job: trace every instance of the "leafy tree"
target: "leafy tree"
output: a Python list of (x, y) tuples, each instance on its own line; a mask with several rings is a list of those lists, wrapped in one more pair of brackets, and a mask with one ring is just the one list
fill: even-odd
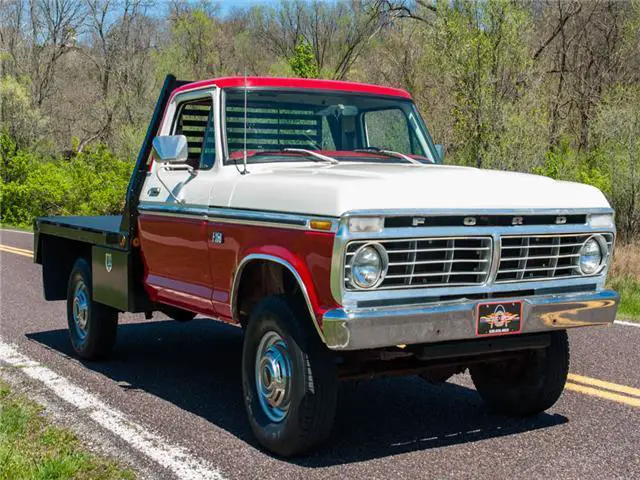
[(303, 40), (299, 40), (295, 48), (295, 54), (289, 59), (289, 64), (295, 76), (302, 78), (317, 78), (319, 75), (319, 71), (311, 45)]
[(598, 149), (602, 152), (601, 161), (597, 164), (606, 169), (612, 179), (610, 197), (617, 211), (617, 222), (629, 241), (632, 236), (640, 233), (640, 86), (634, 86), (616, 86), (608, 92), (599, 108), (595, 128), (596, 136), (600, 144)]
[(530, 52), (525, 40), (531, 26), (530, 18), (525, 10), (510, 0), (488, 0), (484, 2), (462, 0), (451, 3), (443, 0), (437, 3), (433, 48), (435, 48), (441, 64), (451, 78), (453, 103), (452, 114), (455, 120), (454, 128), (457, 157), (462, 163), (483, 167), (491, 163), (487, 152), (498, 141), (508, 122), (507, 107), (518, 100), (526, 87), (526, 81), (529, 76)]
[(353, 0), (345, 3), (316, 0), (284, 0), (228, 10), (222, 15), (214, 0), (170, 1), (166, 17), (149, 10), (158, 0), (0, 0), (0, 171), (3, 219), (27, 224), (35, 214), (116, 212), (132, 160), (136, 155), (163, 78), (169, 72), (184, 80), (241, 74), (333, 78), (391, 85), (407, 89), (416, 101), (437, 142), (445, 145), (449, 163), (541, 173), (561, 179), (592, 184), (603, 190), (616, 209), (620, 237), (630, 239), (640, 236), (640, 199), (637, 114), (640, 109), (640, 0), (559, 1), (497, 0)]
[(32, 100), (29, 93), (28, 85), (14, 77), (7, 75), (0, 78), (0, 125), (5, 131), (18, 145), (25, 146), (35, 143), (40, 137), (46, 124), (46, 120), (40, 113), (39, 109), (32, 104)]

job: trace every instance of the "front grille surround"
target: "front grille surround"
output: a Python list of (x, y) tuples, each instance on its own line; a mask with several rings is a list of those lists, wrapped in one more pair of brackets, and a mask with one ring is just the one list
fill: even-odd
[[(344, 251), (343, 286), (345, 292), (357, 292), (399, 289), (414, 289), (432, 287), (461, 287), (536, 281), (557, 280), (594, 277), (602, 274), (606, 270), (614, 241), (614, 232), (580, 232), (576, 233), (548, 233), (516, 235), (509, 233), (486, 235), (453, 236), (449, 237), (429, 236), (414, 238), (383, 238), (364, 240), (355, 240), (348, 242)], [(350, 260), (359, 248), (370, 243), (380, 244), (387, 252), (389, 259), (388, 268), (384, 278), (375, 288), (361, 289), (350, 282)], [(578, 266), (580, 248), (592, 236), (603, 236), (607, 249), (601, 270), (591, 275), (583, 275)]]
[(603, 262), (605, 269), (613, 244), (613, 233), (598, 234), (588, 233), (577, 233), (575, 234), (513, 235), (505, 235), (500, 238), (500, 253), (498, 269), (494, 282), (501, 283), (548, 280), (593, 276), (599, 274), (601, 269), (592, 275), (583, 275), (579, 268), (580, 249), (592, 237), (602, 237), (606, 246)]
[(373, 243), (381, 245), (386, 251), (388, 258), (388, 267), (384, 278), (374, 290), (447, 286), (458, 286), (481, 285), (487, 282), (491, 271), (491, 263), (493, 240), (490, 236), (462, 236), (458, 237), (441, 237), (382, 239), (375, 242), (365, 241), (352, 241), (347, 246), (345, 256), (345, 266), (344, 285), (346, 290), (361, 290), (350, 281), (350, 261), (362, 246)]

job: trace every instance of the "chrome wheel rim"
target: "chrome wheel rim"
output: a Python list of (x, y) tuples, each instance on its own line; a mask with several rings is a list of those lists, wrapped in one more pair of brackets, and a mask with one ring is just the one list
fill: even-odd
[(286, 417), (290, 404), (292, 371), (290, 355), (286, 343), (278, 333), (271, 331), (264, 334), (259, 344), (255, 364), (255, 378), (258, 398), (261, 407), (266, 416), (273, 422), (279, 423)]
[(83, 281), (79, 281), (75, 287), (72, 311), (74, 323), (79, 338), (82, 340), (87, 336), (88, 327), (89, 307), (89, 293), (87, 287)]

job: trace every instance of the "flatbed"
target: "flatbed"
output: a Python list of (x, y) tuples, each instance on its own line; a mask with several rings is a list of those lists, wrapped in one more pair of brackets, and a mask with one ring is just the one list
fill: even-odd
[[(113, 215), (111, 216), (67, 216), (39, 217), (36, 230), (36, 234), (47, 234), (74, 240), (80, 240), (94, 245), (111, 246), (119, 246), (121, 236), (122, 215)], [(38, 248), (39, 242), (37, 237), (35, 240), (35, 247)]]

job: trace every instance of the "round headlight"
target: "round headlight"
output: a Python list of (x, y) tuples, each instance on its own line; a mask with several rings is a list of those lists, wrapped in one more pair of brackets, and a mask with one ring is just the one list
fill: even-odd
[(596, 273), (600, 270), (604, 263), (604, 258), (606, 250), (606, 245), (600, 237), (595, 236), (588, 239), (582, 246), (580, 250), (579, 265), (579, 269), (583, 275), (591, 275)]
[(388, 264), (388, 257), (383, 247), (378, 244), (368, 244), (359, 248), (356, 252), (350, 264), (350, 273), (351, 281), (355, 286), (365, 289), (372, 288), (380, 284), (384, 278)]

